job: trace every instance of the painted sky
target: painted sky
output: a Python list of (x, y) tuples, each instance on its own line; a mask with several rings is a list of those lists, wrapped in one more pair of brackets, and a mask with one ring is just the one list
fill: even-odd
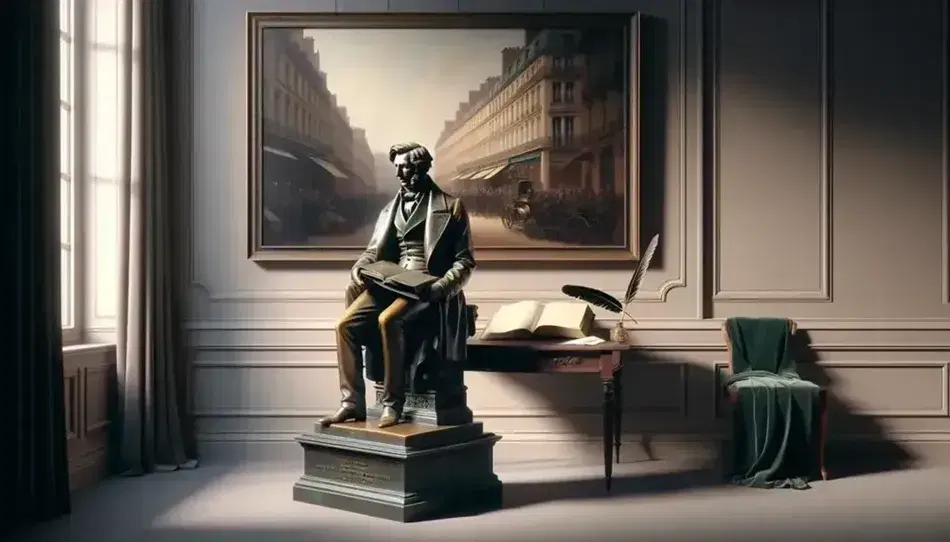
[(370, 146), (374, 152), (385, 152), (394, 142), (417, 141), (433, 151), (445, 121), (454, 117), (459, 104), (488, 77), (499, 75), (501, 71), (501, 51), (504, 47), (524, 46), (524, 30), (502, 29), (356, 29), (311, 29), (303, 31), (305, 36), (312, 37), (320, 57), (321, 70), (326, 73), (329, 90), (337, 95), (338, 103), (346, 108), (353, 126), (365, 128)]

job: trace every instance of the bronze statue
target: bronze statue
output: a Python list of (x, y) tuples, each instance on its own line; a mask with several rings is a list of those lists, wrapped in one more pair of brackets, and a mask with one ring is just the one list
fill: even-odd
[[(438, 323), (423, 333), (431, 333), (439, 358), (446, 363), (464, 360), (469, 326), (463, 288), (476, 266), (468, 216), (460, 199), (443, 192), (428, 175), (433, 159), (428, 149), (417, 143), (402, 143), (390, 147), (389, 158), (394, 165), (401, 184), (398, 194), (381, 211), (366, 249), (351, 270), (351, 281), (346, 292), (347, 309), (336, 325), (340, 385), (342, 396), (341, 407), (335, 413), (320, 420), (323, 426), (354, 420), (366, 420), (366, 407), (362, 349), (366, 348), (382, 359), (384, 371), (379, 428), (399, 424), (406, 398), (406, 334), (412, 323), (433, 321)], [(404, 296), (378, 286), (363, 273), (365, 267), (379, 262), (392, 262), (407, 270), (419, 271), (434, 276), (434, 281), (416, 290), (414, 296)], [(423, 315), (436, 316), (431, 320), (420, 320)]]

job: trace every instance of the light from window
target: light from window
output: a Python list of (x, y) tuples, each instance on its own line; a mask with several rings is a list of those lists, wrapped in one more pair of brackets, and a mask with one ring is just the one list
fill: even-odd
[(59, 0), (60, 45), (60, 174), (61, 230), (60, 234), (61, 254), (61, 300), (62, 326), (65, 331), (75, 331), (76, 309), (75, 297), (76, 293), (75, 254), (74, 250), (76, 210), (75, 186), (74, 131), (74, 0)]

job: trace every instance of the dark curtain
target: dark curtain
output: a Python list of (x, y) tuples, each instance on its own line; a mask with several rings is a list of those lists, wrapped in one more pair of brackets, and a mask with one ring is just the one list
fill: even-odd
[(117, 335), (117, 369), (119, 396), (118, 429), (119, 470), (124, 476), (197, 467), (190, 423), (187, 416), (187, 352), (184, 347), (181, 308), (184, 287), (177, 267), (184, 261), (181, 224), (182, 190), (187, 184), (190, 120), (181, 94), (189, 85), (186, 72), (190, 26), (190, 1), (134, 0), (124, 3), (120, 26), (125, 43), (122, 85), (122, 148), (118, 149), (121, 162), (119, 184), (119, 253), (126, 256), (120, 259)]
[(5, 255), (0, 276), (0, 326), (2, 341), (0, 385), (0, 458), (0, 500), (0, 537), (17, 527), (69, 513), (69, 497), (63, 386), (60, 292), (59, 203), (59, 42), (58, 3), (54, 0), (19, 0), (3, 4), (3, 55), (8, 58), (1, 126), (6, 133), (0, 165), (6, 172), (0, 182), (0, 227)]

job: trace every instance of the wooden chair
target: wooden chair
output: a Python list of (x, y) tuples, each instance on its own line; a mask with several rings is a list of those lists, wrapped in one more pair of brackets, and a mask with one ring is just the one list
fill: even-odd
[[(821, 479), (826, 482), (829, 478), (825, 465), (825, 453), (827, 438), (827, 429), (828, 425), (827, 416), (827, 390), (822, 387), (819, 391), (819, 467)], [(727, 349), (727, 368), (730, 374), (732, 373), (732, 354), (733, 346), (731, 338), (729, 334), (727, 325), (725, 322), (721, 329)], [(739, 403), (739, 390), (734, 386), (730, 386), (723, 389), (724, 395), (730, 404), (734, 407)], [(793, 320), (789, 319), (790, 334), (794, 336), (797, 330), (797, 324)]]

